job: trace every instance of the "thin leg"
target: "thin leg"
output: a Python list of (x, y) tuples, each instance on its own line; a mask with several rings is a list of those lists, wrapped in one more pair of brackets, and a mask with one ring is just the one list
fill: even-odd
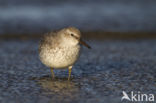
[(72, 68), (72, 66), (69, 66), (68, 68), (69, 72), (68, 77), (68, 82), (70, 79)]
[(54, 79), (55, 78), (54, 69), (55, 68), (51, 68), (52, 78)]

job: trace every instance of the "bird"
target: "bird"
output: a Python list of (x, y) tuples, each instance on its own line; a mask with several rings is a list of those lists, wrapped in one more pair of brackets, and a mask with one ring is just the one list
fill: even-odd
[(75, 27), (67, 27), (62, 29), (61, 29), (57, 31), (52, 31), (44, 34), (39, 43), (39, 50), (38, 48), (39, 53), (39, 57), (41, 62), (45, 65), (51, 69), (51, 74), (53, 79), (55, 78), (54, 69), (63, 69), (68, 68), (68, 80), (70, 80), (72, 68), (74, 64), (78, 59), (80, 54), (81, 45), (83, 45), (90, 49), (92, 48), (87, 44), (87, 43), (82, 40), (82, 36), (80, 30)]

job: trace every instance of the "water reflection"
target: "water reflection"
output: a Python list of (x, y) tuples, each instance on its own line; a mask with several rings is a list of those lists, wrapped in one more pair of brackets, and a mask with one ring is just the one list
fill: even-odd
[(57, 76), (54, 80), (49, 76), (45, 76), (43, 77), (38, 79), (37, 82), (46, 92), (43, 93), (50, 94), (57, 93), (61, 93), (61, 95), (72, 96), (72, 93), (75, 92), (79, 91), (79, 87), (73, 80), (69, 81), (68, 82), (67, 78), (57, 78)]

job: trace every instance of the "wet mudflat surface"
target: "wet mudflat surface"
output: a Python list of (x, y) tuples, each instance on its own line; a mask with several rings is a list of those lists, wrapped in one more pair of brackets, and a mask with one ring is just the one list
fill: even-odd
[(151, 93), (156, 94), (156, 40), (122, 41), (117, 40), (93, 41), (89, 42), (93, 49), (89, 51), (87, 48), (83, 48), (81, 56), (79, 60), (75, 65), (72, 72), (72, 79), (69, 83), (67, 80), (68, 74), (67, 70), (55, 70), (56, 80), (51, 80), (50, 69), (46, 67), (39, 61), (37, 52), (38, 40), (27, 40), (23, 41), (17, 40), (13, 40), (11, 41), (0, 41), (0, 102), (3, 103), (57, 103), (55, 102), (62, 103), (120, 103), (123, 90), (127, 92), (134, 91), (140, 91), (143, 93)]

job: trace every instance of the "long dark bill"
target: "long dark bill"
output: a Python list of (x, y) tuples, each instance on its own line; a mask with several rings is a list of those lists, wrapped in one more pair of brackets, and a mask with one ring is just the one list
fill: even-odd
[(81, 39), (80, 40), (80, 44), (84, 45), (85, 46), (90, 49), (92, 48), (85, 42)]

